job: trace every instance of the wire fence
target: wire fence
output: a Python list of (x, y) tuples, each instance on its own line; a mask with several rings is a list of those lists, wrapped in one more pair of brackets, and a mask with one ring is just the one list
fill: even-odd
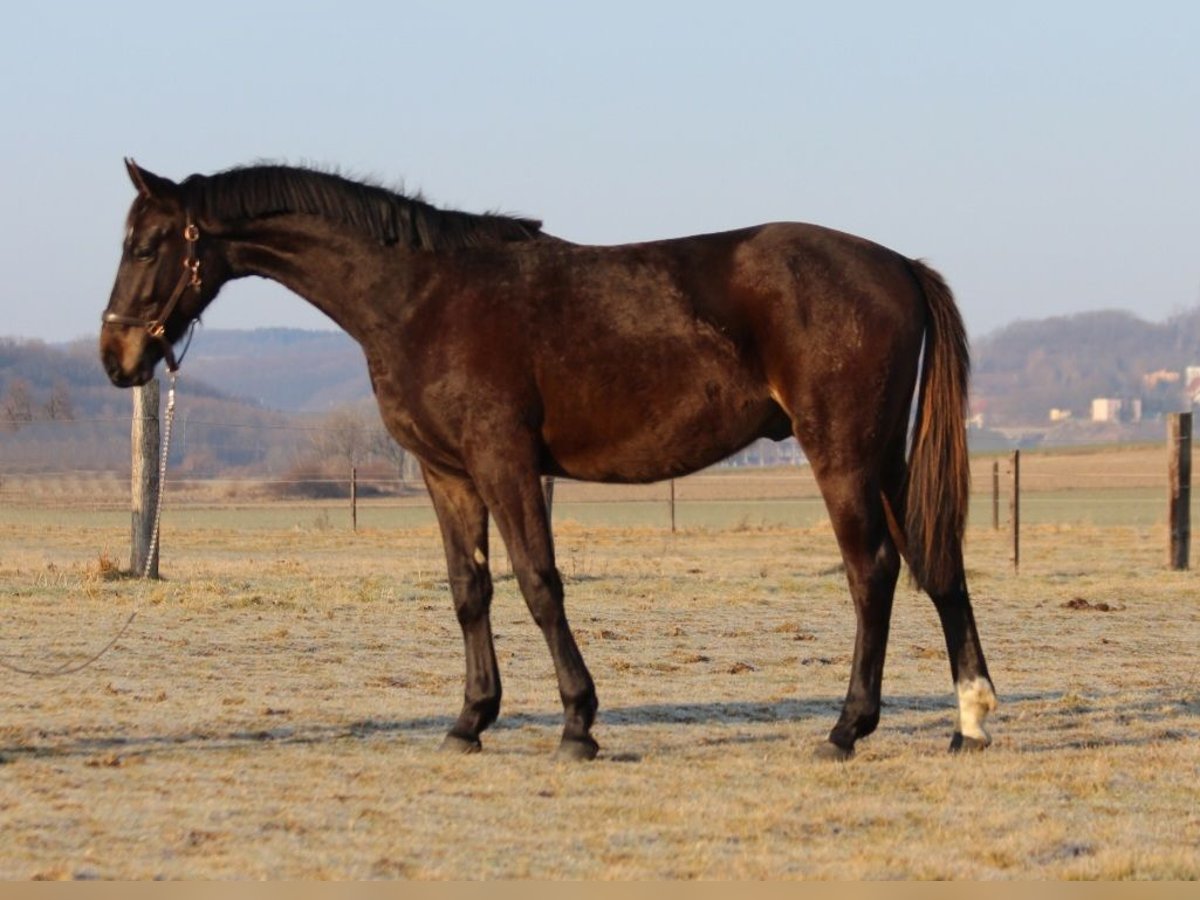
[[(434, 521), (416, 462), (386, 445), (378, 421), (283, 421), (264, 410), (262, 421), (225, 422), (203, 417), (202, 410), (183, 410), (176, 423), (166, 490), (169, 515), (186, 521), (273, 522), (325, 521), (331, 527), (385, 528)], [(559, 522), (685, 529), (818, 525), (827, 518), (815, 479), (795, 448), (762, 446), (725, 465), (670, 482), (647, 485), (595, 485), (557, 479), (554, 497), (554, 519)], [(0, 429), (0, 505), (9, 521), (45, 510), (113, 513), (129, 509), (130, 420), (115, 414), (70, 420), (27, 422), (20, 429)], [(1166, 444), (1064, 449), (1025, 453), (1020, 478), (1022, 523), (1031, 525), (1083, 523), (1150, 527), (1168, 523), (1168, 456)], [(1008, 454), (982, 454), (973, 459), (971, 527), (1001, 527), (1008, 523), (1011, 492)]]
[[(731, 468), (711, 470), (669, 482), (646, 485), (598, 485), (555, 479), (554, 520), (595, 524), (669, 527), (673, 519), (678, 529), (697, 527), (795, 526), (813, 527), (827, 518), (817, 483), (805, 465), (749, 471)], [(362, 528), (432, 522), (432, 508), (421, 479), (359, 472), (354, 480), (348, 469), (345, 475), (193, 477), (167, 471), (166, 496), (169, 516), (187, 513), (194, 520), (220, 512), (227, 518), (267, 521), (264, 510), (273, 507), (297, 520), (324, 515), (332, 524), (348, 523), (353, 514)], [(1066, 473), (1032, 455), (1022, 462), (1020, 504), (1024, 524), (1165, 525), (1169, 517), (1166, 466), (1113, 472), (1093, 468)], [(14, 515), (24, 510), (103, 512), (130, 510), (130, 472), (63, 469), (36, 473), (0, 471), (0, 505)], [(1006, 471), (997, 494), (989, 483), (990, 459), (976, 460), (971, 503), (971, 527), (1007, 526), (1012, 492)], [(349, 503), (353, 483), (355, 498), (354, 510)]]

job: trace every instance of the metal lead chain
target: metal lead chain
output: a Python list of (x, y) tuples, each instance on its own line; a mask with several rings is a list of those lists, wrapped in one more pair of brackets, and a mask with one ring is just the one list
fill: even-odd
[(166, 410), (164, 418), (164, 425), (158, 473), (158, 487), (150, 542), (141, 577), (147, 579), (157, 555), (163, 499), (166, 487), (166, 475), (176, 400), (177, 371), (171, 371)]

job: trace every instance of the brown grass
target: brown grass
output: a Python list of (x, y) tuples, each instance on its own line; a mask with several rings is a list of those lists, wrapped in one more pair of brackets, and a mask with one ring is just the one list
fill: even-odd
[(112, 651), (79, 675), (42, 680), (6, 675), (0, 683), (0, 877), (546, 878), (1196, 878), (1200, 873), (1200, 683), (1196, 663), (1200, 618), (1196, 574), (1164, 572), (1165, 528), (1037, 526), (1023, 535), (1021, 575), (1011, 574), (1003, 534), (971, 530), (967, 557), (978, 617), (1001, 700), (988, 753), (961, 758), (946, 754), (953, 714), (951, 685), (939, 628), (929, 601), (901, 586), (894, 616), (881, 727), (850, 764), (818, 764), (809, 755), (831, 726), (845, 691), (854, 620), (827, 527), (665, 531), (560, 524), (557, 540), (572, 621), (600, 691), (600, 759), (584, 766), (553, 762), (561, 712), (547, 653), (499, 553), (494, 623), (506, 690), (504, 714), (477, 757), (445, 757), (435, 751), (461, 697), (462, 644), (450, 609), (435, 528), (349, 533), (336, 527), (173, 529), (168, 511), (162, 583), (147, 587), (108, 576), (125, 551), (127, 525), (0, 524), (4, 624), (0, 653), (21, 664), (51, 666), (91, 654), (138, 608), (136, 623)]

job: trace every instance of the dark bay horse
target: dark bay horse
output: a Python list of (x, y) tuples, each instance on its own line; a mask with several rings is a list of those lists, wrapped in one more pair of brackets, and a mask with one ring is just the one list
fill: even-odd
[[(522, 592), (553, 658), (566, 718), (559, 754), (592, 759), (599, 748), (590, 733), (598, 706), (594, 684), (569, 627), (540, 482), (542, 474), (606, 482), (644, 482), (684, 475), (716, 462), (757, 438), (797, 436), (818, 480), (841, 552), (858, 621), (850, 681), (840, 716), (817, 755), (844, 760), (879, 721), (882, 674), (894, 593), (902, 557), (940, 614), (959, 706), (951, 749), (981, 749), (990, 742), (982, 723), (996, 702), (967, 593), (962, 551), (969, 483), (964, 417), (969, 367), (965, 331), (950, 291), (934, 270), (866, 240), (807, 224), (776, 224), (636, 245), (583, 246), (552, 238), (534, 220), (438, 210), (421, 200), (327, 173), (280, 166), (246, 167), (176, 183), (126, 162), (137, 195), (128, 214), (122, 256), (100, 335), (100, 356), (113, 383), (123, 388), (148, 382), (159, 360), (176, 365), (172, 348), (228, 280), (254, 275), (273, 279), (314, 304), (361, 344), (384, 422), (396, 441), (420, 459), (443, 537), (453, 601), (466, 646), (465, 704), (443, 745), (471, 752), (500, 711), (501, 687), (489, 616), (493, 590), (488, 561), (488, 519), (494, 516)], [(910, 446), (908, 431), (914, 392), (918, 398)]]

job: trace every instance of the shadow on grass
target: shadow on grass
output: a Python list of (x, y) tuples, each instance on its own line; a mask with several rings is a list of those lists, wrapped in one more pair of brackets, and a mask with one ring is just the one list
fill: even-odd
[[(204, 730), (156, 735), (79, 737), (68, 731), (38, 731), (38, 743), (0, 747), (0, 760), (110, 756), (111, 762), (88, 762), (92, 765), (121, 765), (123, 759), (181, 750), (229, 750), (261, 744), (286, 745), (324, 745), (390, 735), (427, 735), (432, 748), (454, 723), (455, 716), (437, 715), (392, 719), (364, 719), (346, 723)], [(1160, 724), (1170, 722), (1172, 727), (1146, 734), (1114, 726), (1103, 696), (1082, 707), (1070, 693), (1043, 692), (1005, 695), (996, 722), (1001, 728), (1005, 718), (1015, 718), (1032, 709), (1051, 720), (1062, 715), (1080, 723), (1091, 716), (1106, 723), (1105, 734), (1087, 737), (1065, 734), (1059, 739), (1023, 747), (1007, 745), (1008, 751), (1036, 753), (1114, 746), (1140, 746), (1200, 739), (1200, 726), (1179, 719), (1200, 713), (1191, 702), (1165, 707), (1160, 697), (1146, 697), (1137, 702), (1119, 701), (1120, 723)], [(723, 702), (643, 704), (601, 709), (597, 723), (606, 728), (654, 725), (689, 727), (720, 725), (751, 725), (821, 721), (832, 725), (841, 707), (842, 698), (825, 698), (768, 702)], [(912, 735), (945, 730), (954, 710), (948, 694), (885, 696), (881, 727)], [(562, 713), (557, 711), (505, 714), (489, 731), (502, 732), (531, 727), (555, 729), (562, 724)], [(888, 723), (888, 712), (937, 713), (937, 721)], [(712, 742), (728, 741), (727, 737), (714, 737)], [(1055, 729), (1051, 721), (1042, 726)]]

